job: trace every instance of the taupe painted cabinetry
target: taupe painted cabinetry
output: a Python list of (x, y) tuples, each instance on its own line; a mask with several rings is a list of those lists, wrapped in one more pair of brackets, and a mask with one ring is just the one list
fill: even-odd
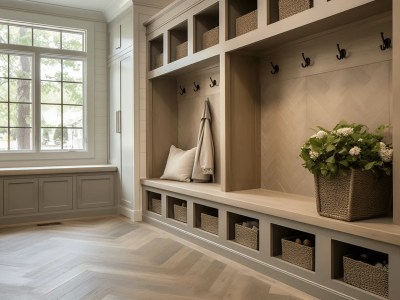
[(114, 205), (114, 175), (96, 175), (94, 176), (77, 176), (77, 198), (78, 208), (89, 208), (105, 206), (110, 206)]
[(39, 211), (42, 212), (69, 210), (73, 208), (73, 176), (67, 177), (45, 178), (39, 178)]
[(38, 178), (24, 178), (22, 179), (8, 179), (4, 180), (4, 213), (6, 216), (10, 215), (21, 214), (34, 213), (38, 212)]

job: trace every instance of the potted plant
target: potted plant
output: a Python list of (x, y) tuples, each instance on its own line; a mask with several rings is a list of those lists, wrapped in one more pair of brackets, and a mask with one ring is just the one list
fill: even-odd
[(383, 143), (383, 132), (389, 126), (379, 126), (374, 133), (370, 133), (365, 125), (341, 122), (330, 131), (318, 126), (315, 134), (308, 139), (301, 149), (300, 157), (304, 160), (303, 166), (309, 170), (314, 175), (317, 206), (318, 213), (323, 216), (348, 221), (353, 221), (385, 215), (388, 211), (392, 188), (392, 182), (391, 178), (393, 150), (391, 145)]

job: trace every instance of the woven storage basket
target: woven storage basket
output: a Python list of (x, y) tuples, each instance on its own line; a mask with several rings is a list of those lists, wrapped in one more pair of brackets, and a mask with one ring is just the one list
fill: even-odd
[(186, 57), (188, 53), (188, 43), (187, 41), (183, 43), (176, 46), (176, 48), (175, 59), (177, 60), (181, 58)]
[(279, 9), (279, 20), (286, 18), (306, 10), (311, 8), (313, 5), (313, 1), (311, 0), (279, 0), (279, 5), (278, 3)]
[(315, 182), (315, 189), (318, 213), (322, 216), (348, 221), (352, 221), (381, 216), (386, 214), (388, 210), (392, 187), (392, 181), (390, 176), (384, 176), (378, 180), (372, 172), (352, 169), (346, 176), (341, 176), (331, 179), (321, 175), (314, 176)]
[(163, 53), (159, 53), (161, 54), (157, 54), (155, 57), (155, 61), (154, 68), (158, 68), (162, 66), (163, 66)]
[(256, 10), (237, 18), (236, 21), (236, 36), (238, 36), (254, 30), (257, 29), (257, 10)]
[(151, 211), (153, 212), (161, 215), (161, 200), (159, 199), (152, 198), (151, 201)]
[(314, 271), (315, 267), (315, 247), (311, 247), (296, 243), (295, 241), (297, 237), (287, 237), (281, 239), (282, 247), (282, 259), (293, 264), (309, 270)]
[(201, 222), (200, 226), (202, 230), (209, 232), (213, 234), (218, 235), (218, 217), (213, 216), (203, 213), (201, 213)]
[(388, 298), (388, 271), (382, 268), (378, 267), (353, 259), (351, 255), (345, 255), (343, 258), (344, 278), (344, 282), (372, 293)]
[(186, 223), (187, 223), (187, 207), (182, 206), (174, 204), (174, 219), (181, 222)]
[(216, 27), (204, 33), (203, 34), (203, 45), (202, 43), (203, 49), (205, 49), (215, 45), (219, 43), (219, 26)]
[(258, 230), (254, 230), (254, 229), (243, 226), (239, 224), (235, 224), (235, 241), (240, 244), (248, 247), (255, 250), (258, 250)]

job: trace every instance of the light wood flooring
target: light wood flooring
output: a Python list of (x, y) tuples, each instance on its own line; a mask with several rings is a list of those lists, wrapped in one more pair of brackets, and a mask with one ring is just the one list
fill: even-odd
[(220, 256), (198, 247), (144, 223), (132, 223), (121, 217), (109, 217), (79, 221), (67, 221), (62, 224), (42, 227), (30, 226), (0, 229), (0, 300), (23, 299), (141, 299), (145, 300), (220, 299), (232, 300), (251, 299), (286, 300), (315, 299), (307, 295)]

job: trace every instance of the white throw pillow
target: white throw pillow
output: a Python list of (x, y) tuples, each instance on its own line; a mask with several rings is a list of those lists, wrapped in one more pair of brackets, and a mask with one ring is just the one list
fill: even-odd
[(170, 148), (170, 150), (167, 162), (164, 173), (161, 177), (161, 179), (173, 180), (178, 181), (186, 182), (190, 182), (195, 158), (196, 147), (187, 151), (177, 148), (173, 144)]

